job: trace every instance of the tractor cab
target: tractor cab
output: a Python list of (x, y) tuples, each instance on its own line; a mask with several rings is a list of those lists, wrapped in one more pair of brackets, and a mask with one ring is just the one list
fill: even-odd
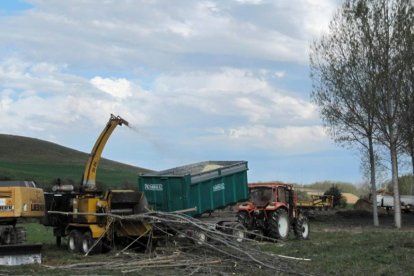
[(288, 184), (277, 183), (271, 184), (273, 185), (258, 183), (249, 184), (249, 200), (254, 206), (259, 207), (265, 207), (269, 205), (274, 206), (279, 206), (283, 205), (287, 207), (287, 208), (295, 206), (295, 201), (294, 192), (292, 186)]

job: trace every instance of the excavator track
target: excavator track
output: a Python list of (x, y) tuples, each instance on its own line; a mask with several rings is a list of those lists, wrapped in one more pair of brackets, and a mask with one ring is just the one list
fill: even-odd
[(26, 240), (26, 230), (22, 227), (16, 227), (13, 225), (0, 225), (0, 265), (19, 265), (26, 264), (41, 263), (41, 244), (23, 244)]
[(26, 232), (24, 228), (22, 227), (15, 227), (11, 225), (6, 225), (8, 226), (1, 226), (0, 229), (0, 245), (6, 245), (21, 244), (25, 242), (26, 240)]

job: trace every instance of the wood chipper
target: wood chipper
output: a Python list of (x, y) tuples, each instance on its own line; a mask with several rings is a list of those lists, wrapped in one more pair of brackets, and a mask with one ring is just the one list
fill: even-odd
[[(70, 252), (81, 252), (86, 254), (106, 252), (118, 244), (130, 243), (132, 241), (139, 242), (149, 238), (152, 226), (139, 220), (126, 220), (121, 217), (142, 213), (146, 211), (146, 200), (143, 193), (132, 190), (109, 190), (105, 192), (98, 191), (96, 187), (96, 173), (103, 149), (110, 135), (119, 124), (128, 126), (128, 122), (118, 116), (111, 115), (109, 121), (97, 140), (87, 162), (79, 191), (75, 193), (72, 185), (57, 185), (53, 187), (54, 192), (45, 194), (47, 214), (42, 224), (53, 227), (57, 245), (61, 245), (61, 237), (67, 237), (67, 247)], [(141, 242), (144, 247), (146, 242)]]

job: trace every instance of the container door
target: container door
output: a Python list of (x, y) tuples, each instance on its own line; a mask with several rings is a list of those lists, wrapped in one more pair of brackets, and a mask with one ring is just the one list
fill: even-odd
[(165, 211), (174, 211), (186, 209), (188, 208), (187, 205), (185, 186), (183, 177), (170, 177), (162, 180), (162, 183), (165, 189), (165, 193), (167, 205)]

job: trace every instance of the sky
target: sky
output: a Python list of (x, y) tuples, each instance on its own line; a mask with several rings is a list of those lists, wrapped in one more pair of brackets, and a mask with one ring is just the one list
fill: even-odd
[(20, 1), (1, 0), (0, 8), (0, 133), (32, 137), (49, 141), (84, 152), (90, 152), (96, 139), (112, 114), (119, 115), (130, 123), (130, 127), (121, 126), (114, 131), (103, 153), (104, 158), (155, 170), (159, 170), (209, 160), (247, 160), (249, 168), (248, 181), (267, 181), (276, 180), (305, 184), (327, 180), (357, 183), (362, 181), (359, 156), (354, 152), (335, 145), (324, 128), (316, 107), (310, 100), (312, 82), (309, 76), (309, 44), (328, 31), (328, 24), (340, 4), (340, 0), (237, 0), (197, 1), (183, 0), (169, 1), (147, 0), (77, 0), (57, 1), (35, 0)]

